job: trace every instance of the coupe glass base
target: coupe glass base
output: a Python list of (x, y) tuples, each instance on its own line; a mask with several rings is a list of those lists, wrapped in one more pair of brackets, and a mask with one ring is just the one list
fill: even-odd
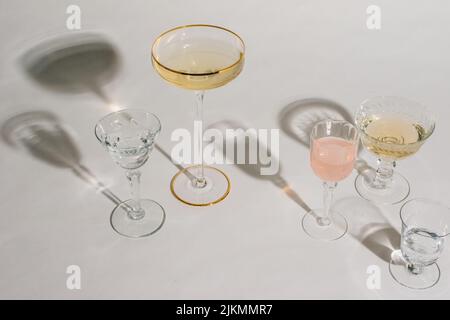
[(434, 263), (424, 268), (422, 273), (417, 275), (409, 271), (405, 263), (398, 264), (391, 259), (389, 266), (389, 270), (391, 275), (397, 282), (403, 286), (413, 289), (425, 289), (433, 287), (439, 281), (440, 277), (440, 269), (438, 265)]
[(365, 175), (359, 174), (355, 180), (355, 187), (359, 195), (363, 198), (372, 202), (380, 204), (396, 204), (401, 202), (409, 196), (410, 192), (410, 187), (409, 183), (405, 177), (398, 173), (394, 172), (392, 182), (389, 188), (382, 189), (378, 189), (371, 186), (371, 182), (372, 178)]
[(348, 224), (345, 218), (340, 214), (331, 210), (330, 215), (331, 223), (327, 226), (322, 226), (318, 224), (316, 217), (319, 216), (323, 216), (323, 209), (315, 209), (310, 212), (304, 215), (302, 222), (302, 228), (310, 237), (318, 240), (331, 241), (337, 240), (343, 237), (347, 232), (348, 228)]
[(219, 203), (227, 197), (231, 189), (231, 184), (229, 179), (226, 174), (219, 169), (207, 166), (204, 166), (204, 176), (206, 180), (206, 186), (202, 188), (194, 187), (193, 182), (200, 169), (200, 166), (192, 166), (184, 169), (177, 173), (173, 178), (171, 182), (171, 192), (179, 201), (192, 206), (209, 206)]
[(129, 211), (133, 203), (133, 200), (128, 200), (119, 204), (113, 211), (111, 215), (110, 221), (113, 228), (116, 232), (123, 236), (131, 238), (140, 238), (149, 236), (157, 232), (162, 226), (165, 220), (165, 211), (157, 202), (146, 199), (141, 199), (141, 206), (145, 213), (144, 217), (138, 220), (132, 219), (129, 215)]

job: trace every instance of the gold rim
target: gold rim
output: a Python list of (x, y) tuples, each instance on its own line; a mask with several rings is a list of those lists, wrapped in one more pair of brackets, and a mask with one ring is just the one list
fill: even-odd
[[(171, 72), (183, 75), (192, 76), (205, 76), (217, 74), (221, 73), (234, 67), (243, 61), (245, 56), (245, 52), (246, 48), (245, 43), (241, 37), (236, 33), (226, 28), (214, 25), (204, 24), (192, 24), (190, 25), (185, 25), (173, 28), (159, 35), (152, 45), (151, 56), (152, 54), (152, 61), (156, 62), (159, 66)], [(227, 32), (232, 34), (239, 39), (240, 42), (242, 43), (243, 49), (242, 53), (240, 57), (236, 62), (231, 65), (221, 69), (213, 72), (203, 73), (190, 73), (178, 71), (170, 68), (162, 64), (156, 57), (154, 53), (155, 48), (157, 44), (161, 39), (163, 37), (167, 34), (177, 30), (182, 29), (192, 28), (194, 27), (206, 27), (219, 29)]]
[(182, 174), (185, 174), (185, 172), (191, 170), (189, 169), (193, 169), (201, 167), (200, 165), (195, 165), (197, 166), (193, 166), (187, 167), (181, 170), (173, 177), (171, 181), (170, 188), (171, 192), (176, 199), (185, 204), (196, 207), (202, 207), (211, 206), (220, 202), (224, 200), (229, 194), (231, 190), (231, 182), (228, 176), (222, 171), (216, 168), (208, 166), (204, 166), (204, 168), (212, 169), (213, 170), (218, 172), (222, 175), (224, 176), (227, 181), (228, 185), (227, 189), (223, 195), (218, 199), (214, 201), (207, 203), (203, 203), (201, 204), (188, 202), (177, 195), (174, 189), (174, 183), (177, 178)]

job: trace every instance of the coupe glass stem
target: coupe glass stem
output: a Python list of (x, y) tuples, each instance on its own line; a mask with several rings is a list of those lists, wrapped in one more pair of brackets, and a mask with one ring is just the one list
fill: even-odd
[(204, 176), (204, 169), (203, 146), (203, 115), (204, 91), (196, 91), (196, 96), (197, 100), (196, 109), (195, 123), (199, 125), (198, 132), (193, 136), (196, 136), (197, 141), (194, 142), (197, 147), (193, 149), (198, 151), (198, 156), (197, 160), (199, 164), (199, 169), (197, 173), (196, 177), (193, 182), (193, 186), (197, 188), (204, 188), (206, 185), (206, 180)]
[(396, 164), (395, 161), (382, 159), (378, 159), (378, 168), (375, 175), (372, 186), (377, 189), (384, 189), (389, 188), (392, 183), (393, 176), (394, 170)]
[(321, 226), (328, 226), (331, 224), (330, 211), (331, 206), (333, 202), (334, 192), (335, 188), (337, 187), (337, 183), (333, 182), (325, 182), (323, 183), (324, 189), (324, 194), (323, 199), (324, 203), (323, 216), (319, 216), (317, 219), (317, 223)]
[(144, 217), (145, 213), (141, 206), (140, 191), (140, 179), (141, 175), (140, 171), (136, 170), (128, 170), (126, 175), (131, 187), (131, 193), (133, 202), (132, 206), (132, 210), (129, 210), (128, 214), (131, 219), (135, 220), (139, 220)]

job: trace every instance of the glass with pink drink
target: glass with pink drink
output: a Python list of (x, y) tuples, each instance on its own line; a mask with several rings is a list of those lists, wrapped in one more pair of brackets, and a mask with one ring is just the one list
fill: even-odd
[(337, 120), (325, 120), (316, 124), (311, 133), (310, 144), (310, 158), (311, 166), (315, 174), (323, 181), (324, 189), (324, 207), (321, 209), (314, 209), (309, 212), (303, 217), (302, 224), (303, 228), (308, 235), (317, 239), (330, 241), (339, 239), (346, 234), (348, 228), (348, 224), (345, 218), (340, 214), (332, 210), (331, 206), (333, 199), (333, 194), (338, 182), (344, 179), (350, 175), (353, 169), (357, 154), (359, 138), (357, 129), (347, 121)]

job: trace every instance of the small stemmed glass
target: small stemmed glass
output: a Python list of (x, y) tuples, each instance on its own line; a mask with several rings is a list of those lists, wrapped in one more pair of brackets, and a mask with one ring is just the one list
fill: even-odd
[(362, 173), (355, 179), (355, 187), (360, 196), (367, 200), (377, 203), (393, 204), (398, 203), (407, 198), (410, 192), (410, 185), (406, 178), (394, 171), (397, 161), (411, 156), (417, 152), (428, 138), (432, 135), (435, 127), (435, 121), (425, 107), (415, 102), (399, 97), (382, 96), (368, 99), (363, 102), (356, 113), (356, 123), (361, 135), (361, 140), (366, 149), (378, 157), (378, 168), (372, 177)]
[(357, 129), (351, 124), (345, 121), (339, 120), (325, 120), (316, 124), (311, 133), (310, 140), (310, 156), (311, 166), (315, 174), (324, 181), (324, 209), (315, 209), (305, 214), (302, 221), (302, 226), (305, 232), (313, 238), (317, 239), (330, 241), (339, 239), (346, 234), (348, 227), (346, 219), (340, 214), (331, 209), (333, 198), (333, 194), (338, 182), (346, 178), (352, 172), (356, 157), (359, 138)]
[(401, 243), (400, 250), (397, 250), (392, 253), (392, 259), (389, 266), (390, 273), (397, 282), (404, 286), (415, 289), (425, 289), (433, 286), (440, 280), (440, 270), (436, 262), (443, 251), (445, 238), (450, 234), (450, 208), (447, 207), (435, 201), (424, 199), (414, 199), (407, 202), (401, 207), (400, 216), (402, 224), (401, 233)]
[(159, 119), (153, 114), (143, 110), (133, 109), (126, 109), (108, 115), (99, 121), (95, 128), (95, 134), (100, 143), (106, 148), (112, 158), (118, 165), (127, 170), (126, 176), (131, 186), (132, 199), (120, 203), (113, 211), (111, 217), (111, 225), (115, 231), (124, 236), (134, 238), (146, 237), (158, 231), (163, 225), (165, 218), (165, 212), (161, 205), (154, 201), (140, 198), (140, 180), (141, 174), (138, 169), (146, 163), (154, 147), (155, 141), (161, 129), (161, 125)]

